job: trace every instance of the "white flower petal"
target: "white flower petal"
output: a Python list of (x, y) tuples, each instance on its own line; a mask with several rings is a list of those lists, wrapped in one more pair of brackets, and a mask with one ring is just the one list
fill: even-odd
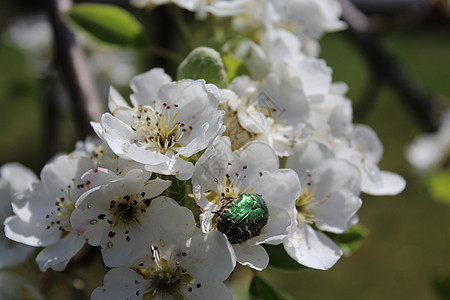
[(266, 171), (274, 171), (278, 169), (279, 165), (278, 157), (276, 155), (273, 149), (267, 144), (261, 141), (251, 141), (239, 150), (233, 152), (230, 163), (231, 163), (227, 173), (230, 177), (231, 182), (237, 178), (236, 187), (242, 184), (244, 191), (253, 188), (257, 183), (260, 178), (260, 173)]
[(249, 1), (247, 0), (236, 0), (230, 1), (224, 0), (226, 1), (216, 1), (209, 4), (207, 8), (208, 12), (220, 17), (233, 16), (240, 14), (244, 12), (245, 6)]
[(249, 245), (255, 243), (259, 244), (263, 243), (276, 245), (281, 243), (285, 239), (289, 233), (291, 224), (291, 219), (289, 213), (287, 209), (276, 206), (269, 206), (268, 204), (269, 214), (270, 214), (268, 222), (263, 228), (260, 235), (248, 241)]
[(19, 163), (11, 162), (12, 163), (7, 163), (2, 166), (0, 170), (1, 177), (7, 181), (14, 192), (18, 192), (27, 189), (29, 184), (36, 181), (37, 183), (38, 179), (34, 172)]
[(147, 211), (149, 211), (153, 213), (162, 208), (169, 205), (174, 206), (179, 206), (179, 204), (177, 202), (170, 198), (165, 196), (159, 196), (151, 201), (151, 204)]
[(244, 266), (248, 266), (259, 271), (260, 271), (266, 268), (269, 262), (269, 257), (266, 251), (263, 247), (259, 245), (253, 246), (248, 244), (244, 242), (244, 243), (232, 245), (235, 252), (237, 261)]
[(86, 182), (86, 186), (88, 190), (101, 185), (104, 185), (112, 181), (117, 179), (117, 175), (112, 171), (108, 169), (102, 168), (99, 167), (88, 171), (84, 174), (82, 175), (81, 179)]
[(89, 244), (93, 246), (99, 246), (100, 244), (102, 234), (105, 229), (105, 226), (97, 225), (98, 222), (97, 215), (98, 214), (90, 215), (76, 208), (72, 213), (70, 217), (70, 221), (71, 225), (75, 232), (84, 238), (87, 239)]
[(81, 237), (74, 233), (69, 233), (68, 235), (55, 244), (44, 249), (37, 255), (36, 260), (40, 270), (44, 273), (49, 267), (56, 271), (60, 271), (64, 270), (66, 266), (72, 257), (81, 249), (85, 242), (84, 238)]
[(45, 229), (45, 227), (39, 227), (23, 221), (19, 217), (15, 216), (11, 216), (6, 219), (4, 223), (5, 227), (5, 235), (12, 240), (32, 246), (39, 247), (45, 247), (56, 243), (60, 238), (59, 232), (52, 227), (48, 230)]
[[(236, 262), (236, 258), (233, 249), (224, 234), (216, 230), (211, 231), (206, 233), (193, 236), (187, 243), (189, 250), (187, 254), (189, 257), (189, 261), (187, 260), (182, 265), (189, 270), (190, 274), (195, 278), (201, 282), (206, 282), (223, 281), (228, 278), (235, 266)], [(214, 269), (214, 273), (210, 271)]]
[(136, 107), (139, 105), (149, 105), (157, 99), (158, 92), (160, 87), (164, 84), (171, 82), (171, 77), (165, 73), (164, 69), (158, 68), (154, 68), (149, 71), (134, 77), (131, 82), (130, 85), (135, 94), (131, 98), (134, 106)]
[(351, 140), (353, 148), (357, 149), (364, 154), (365, 159), (375, 164), (378, 164), (382, 157), (384, 149), (376, 133), (373, 129), (368, 126), (360, 124), (354, 125), (354, 130), (352, 134)]
[(380, 182), (369, 182), (367, 181), (362, 185), (361, 190), (366, 193), (373, 195), (397, 195), (405, 189), (406, 185), (406, 181), (399, 175), (391, 172), (385, 171), (380, 171)]
[(431, 170), (436, 168), (445, 160), (446, 154), (445, 150), (445, 145), (440, 140), (440, 136), (436, 135), (429, 136), (428, 134), (424, 136), (419, 136), (410, 147), (406, 150), (406, 157), (411, 164), (415, 167), (422, 170)]
[(286, 163), (286, 167), (295, 170), (299, 176), (300, 180), (304, 180), (307, 171), (311, 171), (312, 169), (326, 160), (333, 157), (334, 155), (329, 145), (323, 142), (315, 140), (309, 140), (309, 139), (303, 142), (296, 143), (293, 150), (293, 154), (287, 159)]
[(132, 260), (132, 255), (136, 245), (133, 241), (133, 243), (127, 241), (128, 234), (125, 233), (123, 228), (111, 228), (110, 232), (114, 233), (114, 235), (104, 232), (101, 238), (100, 244), (102, 248), (101, 252), (104, 264), (109, 267), (115, 267), (119, 266), (124, 265)]
[[(134, 144), (127, 143), (123, 145), (123, 149), (119, 151), (124, 151), (126, 159), (132, 159), (140, 163), (145, 164), (150, 166), (147, 170), (154, 172), (165, 170), (167, 166), (170, 162), (171, 158), (162, 154), (155, 150), (147, 150)], [(120, 156), (117, 152), (116, 154)]]
[(323, 233), (315, 231), (306, 224), (303, 223), (298, 225), (297, 230), (293, 230), (290, 238), (285, 241), (284, 244), (285, 249), (291, 257), (301, 264), (314, 269), (326, 270), (332, 267), (339, 259), (342, 255), (341, 249), (337, 246), (327, 237)]
[(120, 157), (126, 158), (125, 153), (123, 147), (127, 146), (129, 147), (130, 140), (138, 139), (139, 137), (131, 128), (131, 126), (127, 125), (117, 118), (108, 113), (106, 113), (101, 116), (100, 124), (102, 128), (101, 133), (101, 137), (106, 141), (113, 152)]
[(361, 182), (359, 170), (352, 164), (344, 160), (335, 159), (331, 159), (319, 165), (314, 169), (312, 170), (310, 182), (311, 182), (310, 192), (314, 193), (314, 197), (319, 201), (326, 198), (329, 195), (340, 190), (346, 189), (355, 195), (359, 195)]
[[(14, 212), (19, 218), (25, 222), (27, 222), (33, 226), (42, 226), (47, 223), (45, 218), (47, 214), (55, 208), (54, 202), (56, 195), (47, 190), (50, 186), (39, 183), (33, 183), (30, 188), (20, 193), (14, 195), (12, 203), (12, 207)], [(56, 187), (52, 188), (56, 190)]]
[(194, 169), (194, 165), (191, 162), (187, 161), (182, 158), (176, 155), (175, 159), (175, 163), (174, 167), (176, 170), (175, 174), (177, 179), (185, 181), (191, 178), (193, 174)]
[(297, 175), (293, 170), (287, 169), (280, 169), (273, 172), (261, 172), (257, 181), (252, 185), (254, 188), (254, 192), (261, 195), (268, 205), (273, 205), (282, 207), (286, 210), (289, 210), (294, 207), (295, 201), (300, 195), (300, 182)]
[(209, 191), (217, 189), (217, 184), (214, 179), (220, 180), (224, 177), (228, 167), (228, 164), (231, 160), (231, 145), (228, 137), (219, 137), (214, 142), (203, 154), (197, 162), (194, 169), (194, 173), (192, 179), (192, 184), (201, 186), (202, 191)]
[[(77, 157), (69, 155), (62, 155), (53, 159), (50, 163), (46, 164), (42, 170), (40, 175), (42, 183), (56, 196), (60, 192), (61, 188), (66, 188), (71, 185), (72, 189), (72, 197), (75, 202), (80, 193), (75, 193), (77, 185), (85, 183), (81, 181), (81, 177), (85, 172), (93, 167), (93, 161), (85, 157)], [(49, 203), (53, 203), (53, 199), (48, 199)]]
[(256, 111), (246, 112), (248, 111), (239, 110), (237, 115), (239, 122), (240, 125), (245, 129), (250, 132), (257, 133), (264, 133), (269, 130), (270, 122), (269, 123), (266, 117), (263, 113)]
[(324, 201), (319, 203), (311, 209), (314, 219), (315, 225), (322, 230), (335, 233), (342, 233), (347, 230), (351, 219), (356, 213), (362, 205), (362, 200), (349, 191), (347, 190), (342, 190), (332, 194)]
[(150, 221), (149, 228), (152, 228), (152, 231), (148, 233), (151, 241), (158, 242), (160, 237), (164, 237), (164, 243), (169, 245), (183, 243), (193, 232), (196, 227), (195, 221), (192, 213), (189, 209), (179, 206), (167, 205), (153, 212)]
[(211, 300), (209, 299), (232, 300), (233, 298), (231, 292), (225, 284), (221, 282), (206, 282), (201, 284), (201, 288), (193, 288), (192, 292), (188, 292), (187, 290), (183, 290), (183, 295), (186, 299)]
[(163, 180), (159, 178), (155, 178), (155, 179), (149, 181), (145, 183), (144, 184), (142, 190), (145, 194), (145, 198), (153, 198), (159, 195), (163, 192), (169, 187), (171, 186), (172, 182), (169, 180)]
[(309, 96), (320, 95), (324, 95), (328, 93), (330, 88), (331, 80), (331, 68), (327, 67), (325, 61), (314, 58), (305, 58), (300, 61), (296, 66), (305, 94)]
[(109, 90), (109, 97), (108, 106), (111, 113), (119, 107), (128, 107), (128, 103), (125, 100), (115, 88), (111, 86)]
[[(111, 269), (104, 277), (104, 285), (95, 289), (91, 295), (91, 299), (96, 300), (124, 299), (142, 299), (142, 295), (145, 290), (148, 286), (147, 284), (142, 284), (144, 281), (142, 277), (136, 272), (128, 268), (122, 267)], [(136, 291), (140, 291), (140, 295), (136, 295)], [(140, 284), (135, 284), (136, 281), (140, 283)]]

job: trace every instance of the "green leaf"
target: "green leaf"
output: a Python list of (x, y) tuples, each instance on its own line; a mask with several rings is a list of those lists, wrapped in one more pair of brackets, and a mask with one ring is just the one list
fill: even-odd
[(254, 300), (281, 300), (285, 299), (285, 298), (279, 295), (273, 288), (260, 278), (258, 276), (254, 276), (252, 281), (250, 285), (250, 291), (249, 289), (251, 299)]
[(86, 3), (74, 5), (67, 13), (70, 20), (91, 35), (104, 42), (120, 46), (144, 46), (148, 44), (148, 40), (141, 25), (134, 16), (122, 8), (112, 5)]
[(192, 51), (180, 65), (178, 69), (178, 79), (204, 79), (208, 83), (214, 84), (220, 88), (225, 88), (228, 84), (223, 62), (218, 52), (211, 48), (205, 47), (198, 47)]
[(223, 58), (223, 62), (226, 70), (226, 73), (228, 81), (230, 81), (236, 77), (243, 75), (247, 75), (250, 74), (249, 70), (243, 62), (243, 61), (234, 56), (229, 54), (225, 54), (222, 58)]
[(450, 299), (450, 272), (441, 272), (434, 275), (432, 283), (435, 291), (440, 298), (441, 299)]
[(325, 233), (329, 237), (342, 249), (344, 256), (349, 256), (362, 245), (363, 239), (367, 236), (368, 232), (366, 228), (359, 224), (357, 224), (348, 229), (345, 233), (341, 234)]
[(288, 271), (297, 271), (304, 270), (308, 269), (308, 268), (300, 264), (289, 256), (284, 249), (283, 245), (272, 245), (264, 244), (263, 246), (267, 252), (269, 256), (269, 266), (272, 267)]
[(443, 204), (450, 205), (450, 171), (446, 170), (447, 171), (440, 171), (430, 176), (427, 181), (427, 187), (430, 194), (435, 201)]

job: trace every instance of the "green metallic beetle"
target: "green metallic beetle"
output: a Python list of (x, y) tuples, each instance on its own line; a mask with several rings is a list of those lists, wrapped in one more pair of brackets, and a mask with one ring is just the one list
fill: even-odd
[(267, 206), (264, 200), (256, 194), (245, 193), (240, 195), (235, 199), (230, 199), (221, 209), (218, 213), (219, 218), (217, 224), (217, 229), (226, 235), (230, 243), (233, 244), (241, 243), (253, 237), (260, 235), (262, 228), (268, 223), (269, 214)]

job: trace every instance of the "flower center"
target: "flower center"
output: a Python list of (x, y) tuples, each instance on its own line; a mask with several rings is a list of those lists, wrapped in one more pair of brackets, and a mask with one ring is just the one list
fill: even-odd
[[(192, 126), (187, 128), (184, 123), (176, 121), (177, 113), (174, 114), (170, 112), (171, 107), (164, 103), (165, 113), (159, 113), (149, 106), (139, 106), (135, 111), (133, 123), (131, 125), (132, 130), (140, 133), (142, 137), (140, 141), (134, 141), (137, 143), (143, 145), (148, 149), (153, 149), (158, 151), (164, 155), (169, 149), (176, 151), (180, 146), (178, 143), (184, 134), (188, 134), (192, 130)], [(177, 107), (176, 103), (174, 106)]]
[[(231, 199), (237, 199), (241, 194), (246, 193), (251, 193), (255, 188), (244, 189), (242, 181), (247, 177), (246, 172), (247, 170), (247, 166), (243, 166), (241, 173), (236, 173), (232, 176), (228, 173), (220, 180), (214, 177), (214, 181), (217, 185), (217, 191), (210, 191), (205, 193), (205, 197), (211, 202), (222, 206), (226, 205)], [(231, 163), (228, 164), (231, 165)]]
[(310, 194), (308, 189), (304, 189), (301, 195), (296, 199), (295, 204), (298, 213), (297, 218), (299, 221), (304, 221), (308, 223), (313, 224), (314, 222), (314, 216), (311, 211), (314, 206), (315, 206), (315, 202), (314, 193)]
[[(188, 274), (186, 269), (182, 267), (178, 261), (171, 261), (160, 256), (160, 252), (156, 246), (152, 246), (151, 250), (152, 252), (152, 261), (147, 268), (142, 262), (137, 269), (136, 267), (136, 272), (142, 276), (144, 280), (148, 282), (149, 285), (144, 292), (144, 299), (152, 299), (156, 297), (165, 299), (165, 295), (171, 295), (175, 299), (183, 299), (187, 298), (183, 294), (185, 288), (188, 293), (193, 292), (193, 288), (201, 288), (201, 284), (197, 282), (192, 276)], [(187, 252), (180, 251), (180, 256), (184, 257), (187, 256)], [(136, 283), (138, 286), (139, 282)]]
[(127, 227), (131, 223), (140, 223), (139, 218), (141, 214), (146, 212), (151, 203), (151, 199), (144, 199), (145, 195), (145, 191), (141, 193), (121, 196), (119, 196), (110, 201), (108, 210), (106, 214), (102, 214), (96, 217), (100, 219), (105, 219), (106, 217), (108, 223), (113, 227), (121, 225)]
[(219, 107), (220, 109), (225, 111), (225, 116), (224, 114), (223, 122), (226, 126), (226, 130), (222, 135), (230, 137), (231, 147), (231, 151), (236, 150), (240, 148), (250, 141), (256, 138), (257, 134), (246, 130), (245, 128), (241, 126), (237, 117), (237, 112), (232, 110), (228, 105), (224, 105)]
[[(61, 231), (62, 238), (68, 234), (72, 229), (70, 222), (70, 216), (72, 212), (75, 208), (75, 205), (72, 199), (71, 194), (71, 186), (68, 186), (67, 193), (65, 193), (65, 197), (55, 197), (55, 207), (50, 213), (45, 216), (50, 222), (46, 227), (47, 230), (50, 230), (52, 228), (57, 228), (57, 230)], [(63, 192), (65, 191), (61, 190)]]
[(102, 159), (104, 155), (103, 145), (101, 144), (99, 145), (94, 145), (92, 151), (88, 153), (87, 152), (87, 157), (90, 159), (94, 161), (95, 165), (98, 165), (99, 163)]

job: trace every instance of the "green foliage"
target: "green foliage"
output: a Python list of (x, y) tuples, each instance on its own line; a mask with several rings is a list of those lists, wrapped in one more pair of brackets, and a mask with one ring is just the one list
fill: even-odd
[(86, 3), (74, 5), (71, 10), (68, 11), (67, 15), (71, 21), (83, 29), (91, 35), (104, 42), (125, 47), (138, 47), (148, 45), (148, 40), (142, 26), (133, 15), (119, 7), (111, 5)]
[(308, 268), (300, 264), (289, 256), (284, 249), (283, 245), (272, 245), (264, 244), (263, 246), (267, 252), (269, 256), (270, 260), (269, 266), (279, 269), (289, 271), (297, 271), (304, 270), (308, 269)]
[(427, 187), (430, 194), (435, 201), (443, 204), (450, 205), (450, 170), (444, 170), (436, 173), (432, 175), (427, 181)]
[(450, 299), (450, 272), (440, 272), (442, 273), (438, 273), (433, 277), (433, 281), (432, 281), (435, 292), (436, 292), (440, 299)]
[(243, 75), (248, 75), (249, 71), (245, 64), (244, 65), (243, 61), (234, 56), (229, 54), (226, 54), (222, 56), (225, 68), (228, 81), (230, 81), (236, 77)]
[(251, 299), (254, 300), (281, 300), (285, 299), (285, 298), (279, 295), (273, 288), (260, 278), (258, 276), (254, 276), (249, 289)]
[[(190, 203), (192, 199), (189, 198), (189, 194), (192, 188), (191, 187), (189, 183), (189, 181), (183, 181), (176, 178), (175, 176), (171, 175), (162, 175), (160, 179), (169, 180), (172, 182), (171, 186), (164, 192), (164, 196), (170, 197), (171, 198), (181, 205), (186, 206)], [(153, 179), (155, 178), (150, 178)]]
[(224, 65), (219, 53), (212, 48), (204, 47), (198, 47), (189, 53), (185, 60), (181, 63), (178, 69), (178, 79), (204, 79), (208, 83), (214, 84), (220, 88), (226, 88), (228, 84)]
[(345, 256), (349, 256), (356, 250), (360, 247), (362, 243), (364, 238), (366, 237), (368, 233), (367, 229), (360, 224), (357, 224), (348, 229), (345, 233), (341, 234), (326, 233), (342, 250)]

